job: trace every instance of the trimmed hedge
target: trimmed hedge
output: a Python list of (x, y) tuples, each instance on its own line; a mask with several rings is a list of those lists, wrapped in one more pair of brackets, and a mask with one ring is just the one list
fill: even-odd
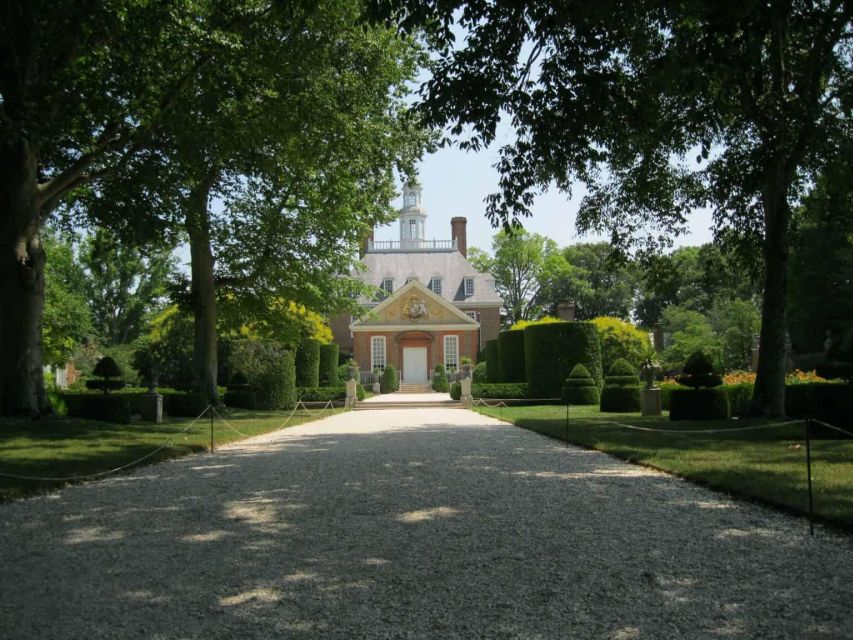
[(435, 391), (444, 393), (448, 392), (450, 388), (446, 373), (445, 367), (441, 362), (435, 366), (431, 387)]
[(500, 375), (499, 348), (497, 339), (486, 341), (485, 345), (486, 363), (486, 377), (487, 383), (496, 383), (501, 382)]
[(229, 388), (223, 398), (224, 403), (227, 407), (238, 408), (253, 410), (257, 409), (257, 395), (252, 389), (233, 389)]
[(670, 421), (689, 420), (723, 420), (729, 418), (731, 414), (731, 409), (727, 390), (721, 387), (686, 389), (681, 388), (672, 390), (670, 397)]
[(331, 400), (340, 400), (346, 398), (346, 386), (321, 386), (319, 387), (297, 387), (297, 395), (298, 399), (305, 402), (327, 402)]
[[(725, 390), (728, 395), (731, 415), (745, 416), (750, 413), (751, 400), (753, 393), (753, 384), (749, 383), (739, 383), (741, 384), (723, 385), (720, 387)], [(789, 387), (786, 387), (786, 392)]]
[(525, 363), (529, 398), (559, 398), (564, 381), (578, 363), (584, 364), (598, 386), (602, 378), (601, 353), (597, 329), (590, 322), (560, 322), (528, 326), (525, 330)]
[(163, 408), (164, 412), (172, 416), (189, 417), (197, 417), (204, 411), (209, 404), (207, 394), (203, 392), (193, 392), (189, 393), (175, 393), (163, 394)]
[(687, 389), (689, 388), (675, 383), (661, 383), (659, 386), (661, 390), (662, 409), (668, 411), (670, 408), (670, 400), (672, 391), (676, 389)]
[(124, 424), (130, 424), (132, 411), (132, 400), (127, 394), (77, 393), (62, 393), (58, 395), (65, 403), (68, 416), (73, 417)]
[(339, 345), (332, 343), (320, 346), (319, 357), (319, 386), (324, 387), (334, 387), (339, 386), (340, 382), (338, 372)]
[(487, 383), (487, 370), (486, 372), (487, 365), (485, 361), (479, 363), (474, 367), (472, 375), (472, 383)]
[(296, 389), (295, 356), (294, 352), (280, 347), (276, 356), (265, 363), (265, 368), (259, 371), (254, 383), (257, 395), (257, 404), (259, 409), (290, 409), (296, 404)]
[(391, 364), (387, 364), (383, 372), (380, 381), (380, 392), (383, 394), (395, 392), (399, 389), (399, 383), (395, 367)]
[(606, 386), (601, 390), (600, 405), (601, 412), (623, 413), (636, 412), (641, 411), (641, 391), (642, 387), (638, 385), (631, 386)]
[(694, 388), (710, 388), (722, 385), (722, 378), (719, 374), (715, 373), (713, 363), (709, 355), (700, 349), (690, 354), (683, 368), (683, 374), (677, 378), (678, 384)]
[[(853, 386), (846, 384), (824, 383), (816, 382), (814, 383), (795, 384), (786, 386), (786, 414), (792, 417), (801, 418), (809, 416), (847, 430), (853, 428)], [(844, 436), (838, 432), (834, 432), (838, 438)]]
[(485, 384), (472, 384), (472, 396), (476, 398), (520, 399), (528, 397), (527, 393), (528, 385), (525, 383), (487, 383)]
[(461, 383), (455, 382), (450, 385), (450, 395), (452, 399), (457, 401), (461, 399)]
[(525, 351), (524, 352), (525, 336), (525, 330), (505, 331), (499, 333), (497, 340), (498, 348), (498, 364), (500, 381), (506, 383), (526, 381)]
[(318, 387), (320, 384), (319, 380), (320, 362), (320, 343), (314, 339), (306, 338), (300, 341), (296, 353), (295, 367), (296, 373), (296, 386), (301, 387)]

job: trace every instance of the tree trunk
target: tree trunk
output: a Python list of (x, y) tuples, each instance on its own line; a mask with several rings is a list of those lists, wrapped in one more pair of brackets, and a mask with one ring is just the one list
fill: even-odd
[(764, 280), (762, 319), (759, 347), (759, 359), (752, 403), (753, 412), (769, 416), (785, 416), (785, 391), (786, 357), (785, 348), (786, 322), (788, 238), (790, 212), (787, 196), (788, 186), (783, 163), (771, 161), (765, 172), (765, 182), (762, 199), (764, 214), (764, 230), (765, 234), (763, 250)]
[(44, 276), (45, 254), (40, 242), (39, 231), (41, 222), (39, 194), (37, 188), (37, 157), (28, 140), (20, 138), (0, 148), (0, 415), (28, 415), (35, 417), (51, 411), (44, 389), (41, 333), (45, 299), (45, 281)]
[(193, 363), (194, 383), (199, 390), (207, 394), (210, 404), (219, 403), (217, 384), (217, 336), (216, 327), (217, 313), (214, 274), (214, 260), (211, 247), (208, 208), (210, 192), (214, 179), (206, 179), (191, 192), (187, 203), (186, 218), (186, 225), (190, 240), (191, 260), (191, 298), (194, 317), (194, 338)]

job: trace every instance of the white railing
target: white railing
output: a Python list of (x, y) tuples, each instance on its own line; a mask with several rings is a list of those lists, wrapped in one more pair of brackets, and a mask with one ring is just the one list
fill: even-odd
[(452, 251), (457, 249), (456, 239), (451, 240), (413, 240), (391, 241), (369, 241), (367, 250), (370, 252), (399, 252), (422, 251)]

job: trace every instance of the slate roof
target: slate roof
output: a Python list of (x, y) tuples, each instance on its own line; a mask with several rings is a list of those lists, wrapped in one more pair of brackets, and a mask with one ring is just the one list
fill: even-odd
[[(495, 289), (495, 281), (491, 275), (478, 273), (470, 263), (457, 251), (372, 252), (362, 256), (362, 262), (367, 266), (365, 271), (353, 271), (351, 275), (379, 288), (384, 278), (394, 278), (394, 291), (402, 287), (410, 277), (416, 277), (422, 285), (429, 286), (432, 277), (440, 277), (442, 281), (442, 298), (457, 305), (462, 304), (501, 306), (502, 300)], [(465, 297), (464, 282), (465, 277), (474, 277), (474, 295)], [(362, 299), (361, 303), (370, 306), (378, 301)]]

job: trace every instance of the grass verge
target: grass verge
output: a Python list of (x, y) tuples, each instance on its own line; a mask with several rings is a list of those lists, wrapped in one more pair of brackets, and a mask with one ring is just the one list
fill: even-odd
[[(189, 428), (193, 418), (167, 418), (159, 425), (147, 423), (117, 424), (70, 418), (47, 419), (35, 422), (27, 419), (0, 418), (0, 473), (40, 477), (72, 477), (98, 473), (131, 463), (167, 443), (172, 443), (144, 460), (143, 465), (206, 450), (210, 447), (210, 420), (205, 416)], [(247, 436), (255, 436), (278, 429), (290, 412), (219, 410), (223, 417), (236, 429)], [(71, 481), (39, 481), (0, 477), (0, 502), (64, 486)], [(214, 417), (214, 447), (244, 438)], [(329, 415), (313, 411), (309, 414), (297, 411), (287, 424), (288, 428)]]
[[(503, 407), (502, 418), (522, 427), (585, 447), (605, 452), (628, 461), (653, 467), (705, 485), (802, 514), (808, 513), (808, 504), (805, 437), (802, 423), (769, 429), (731, 433), (703, 434), (691, 433), (701, 429), (741, 427), (779, 422), (767, 420), (710, 421), (672, 423), (665, 417), (641, 417), (636, 414), (601, 414), (596, 407), (572, 407), (567, 430), (565, 406)], [(817, 518), (853, 532), (853, 440), (812, 440), (812, 472), (815, 513)], [(610, 424), (610, 422), (660, 429), (678, 429), (680, 433), (655, 433), (630, 430)], [(480, 407), (477, 411), (493, 417), (501, 417), (500, 409)]]

